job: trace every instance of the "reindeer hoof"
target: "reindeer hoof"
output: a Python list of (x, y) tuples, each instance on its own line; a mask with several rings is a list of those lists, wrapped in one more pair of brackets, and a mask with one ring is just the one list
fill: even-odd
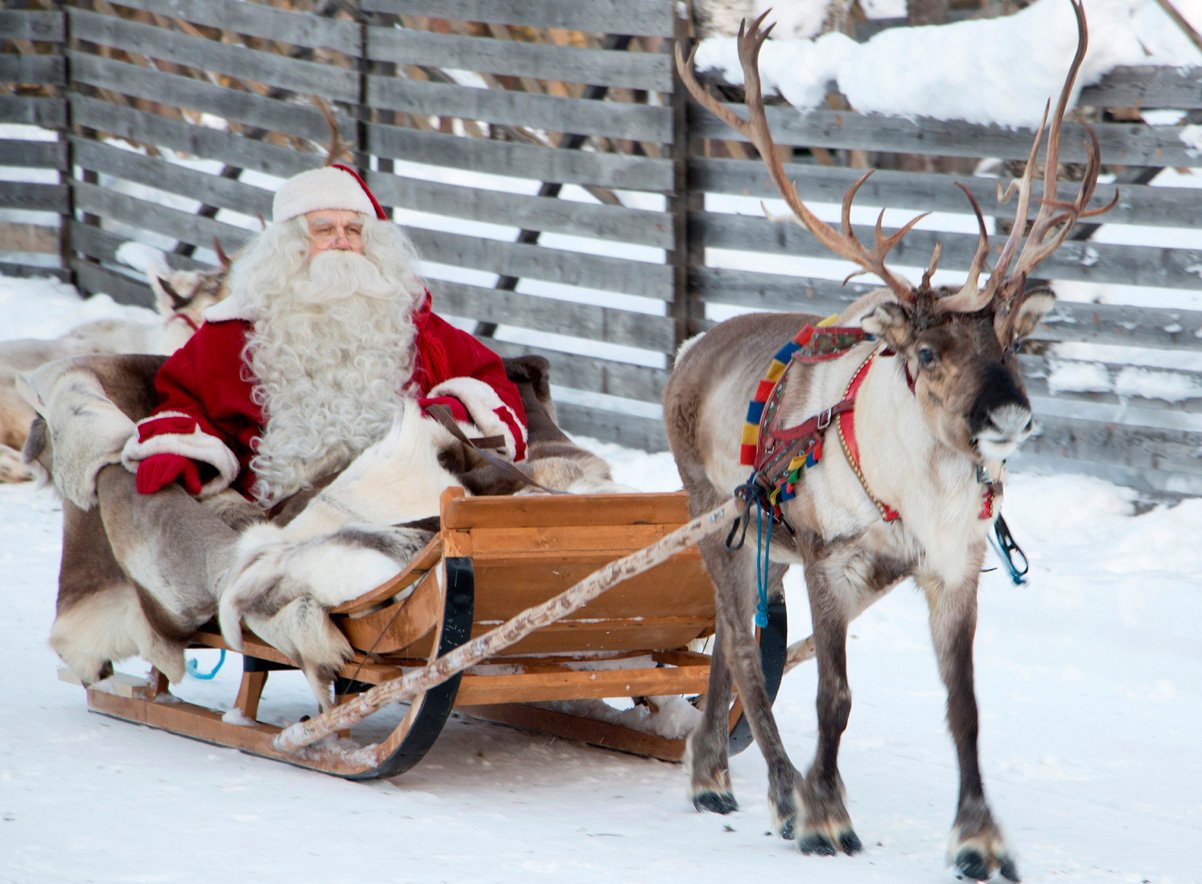
[(859, 853), (864, 849), (861, 841), (854, 831), (846, 830), (840, 834), (839, 845), (843, 853), (850, 856)]
[(694, 807), (699, 811), (707, 811), (725, 815), (738, 810), (737, 802), (732, 793), (720, 793), (712, 791), (704, 791), (693, 798)]
[[(957, 854), (955, 864), (960, 876), (979, 881), (988, 881), (992, 874), (991, 861), (975, 848), (965, 848)], [(1000, 873), (1002, 877), (1013, 882), (1019, 882), (1017, 869), (1013, 861), (1008, 857), (1000, 858)]]
[(806, 855), (829, 856), (835, 856), (837, 852), (833, 844), (824, 834), (814, 833), (799, 839), (798, 846), (802, 853)]

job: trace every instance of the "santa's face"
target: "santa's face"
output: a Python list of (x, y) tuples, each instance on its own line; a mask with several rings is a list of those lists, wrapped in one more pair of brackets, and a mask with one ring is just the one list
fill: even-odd
[(308, 256), (310, 260), (320, 253), (331, 250), (350, 251), (361, 255), (364, 254), (363, 229), (360, 215), (354, 211), (330, 209), (313, 211), (305, 214), (305, 220), (308, 231), (309, 245)]

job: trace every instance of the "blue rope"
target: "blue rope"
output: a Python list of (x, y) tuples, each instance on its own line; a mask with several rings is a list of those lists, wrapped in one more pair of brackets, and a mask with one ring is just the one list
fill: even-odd
[(198, 679), (203, 680), (212, 680), (217, 674), (221, 668), (225, 660), (226, 653), (224, 649), (221, 649), (218, 661), (212, 670), (206, 674), (200, 672), (198, 662), (196, 658), (190, 658), (187, 662), (187, 670), (189, 674)]
[(767, 591), (770, 561), (769, 557), (771, 537), (771, 520), (769, 520), (768, 530), (765, 532), (763, 524), (763, 507), (757, 499), (756, 505), (757, 517), (757, 559), (756, 563), (757, 593), (757, 603), (755, 617), (755, 625), (760, 628), (765, 628), (768, 624), (768, 612)]

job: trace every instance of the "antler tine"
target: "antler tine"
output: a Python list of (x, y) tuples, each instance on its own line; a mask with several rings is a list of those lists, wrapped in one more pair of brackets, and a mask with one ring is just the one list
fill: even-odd
[(978, 223), (978, 246), (971, 262), (966, 281), (959, 291), (940, 300), (941, 309), (950, 312), (974, 312), (984, 307), (993, 297), (987, 288), (983, 293), (979, 288), (979, 277), (984, 267), (990, 251), (990, 245), (986, 226), (980, 205), (971, 192), (962, 182), (955, 182), (956, 186), (962, 190), (972, 207)]
[(929, 290), (931, 279), (937, 269), (938, 261), (941, 254), (942, 242), (937, 240), (935, 244), (927, 270), (923, 274), (920, 287), (923, 290)]
[(744, 72), (745, 99), (750, 119), (744, 119), (719, 102), (696, 80), (693, 70), (696, 50), (690, 52), (687, 63), (678, 44), (676, 51), (676, 63), (683, 82), (690, 93), (699, 103), (750, 140), (758, 150), (776, 188), (798, 220), (823, 246), (836, 255), (849, 260), (877, 276), (903, 301), (910, 302), (914, 299), (910, 286), (893, 275), (884, 265), (883, 257), (922, 216), (913, 220), (903, 229), (886, 240), (878, 234), (877, 246), (870, 252), (851, 232), (849, 218), (851, 200), (871, 172), (861, 177), (845, 195), (843, 215), (844, 233), (840, 233), (814, 215), (802, 201), (793, 183), (788, 180), (769, 128), (764, 108), (758, 65), (759, 53), (773, 27), (760, 28), (769, 13), (765, 11), (748, 26), (746, 19), (741, 24), (737, 40), (738, 53)]
[[(1010, 313), (1007, 323), (1008, 327), (1012, 325), (1022, 299), (1026, 279), (1032, 269), (1059, 248), (1080, 218), (1096, 216), (1110, 210), (1118, 202), (1118, 191), (1107, 206), (1091, 210), (1086, 208), (1093, 195), (1101, 169), (1101, 154), (1099, 141), (1093, 129), (1085, 124), (1087, 158), (1084, 173), (1075, 198), (1070, 202), (1058, 200), (1056, 194), (1061, 130), (1070, 94), (1088, 48), (1088, 35), (1083, 0), (1071, 0), (1077, 24), (1078, 46), (1060, 93), (1050, 127), (1045, 162), (1044, 185), (1040, 206), (1016, 260), (1012, 277), (1008, 277), (1005, 266), (999, 257), (999, 269), (995, 269), (996, 283), (991, 279), (991, 290), (1002, 295), (1009, 301)], [(1025, 214), (1016, 218), (1016, 223), (1025, 223)], [(1030, 178), (1029, 168), (1023, 177)]]
[(317, 107), (325, 120), (330, 131), (330, 143), (327, 149), (327, 157), (323, 165), (329, 166), (341, 160), (344, 154), (350, 154), (350, 147), (342, 138), (334, 111), (326, 101), (319, 96), (313, 96), (313, 102)]
[(224, 250), (222, 245), (218, 237), (214, 235), (213, 240), (214, 250), (222, 269), (227, 271), (231, 268), (232, 260)]

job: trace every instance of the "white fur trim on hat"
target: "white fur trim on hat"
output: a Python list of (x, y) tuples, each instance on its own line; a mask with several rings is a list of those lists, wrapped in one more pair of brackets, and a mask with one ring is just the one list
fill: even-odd
[[(517, 450), (525, 448), (525, 428), (491, 386), (475, 378), (463, 376), (448, 379), (435, 386), (426, 395), (430, 397), (451, 396), (463, 403), (475, 427), (484, 435), (501, 435), (505, 440), (505, 454), (511, 459), (515, 458)], [(507, 414), (513, 425), (522, 431), (521, 446), (517, 444), (509, 423), (500, 416), (500, 412)]]
[[(127, 469), (136, 473), (138, 465), (141, 461), (155, 454), (166, 453), (178, 454), (209, 465), (216, 469), (217, 475), (205, 483), (197, 496), (203, 499), (223, 490), (231, 484), (240, 471), (240, 465), (232, 450), (216, 437), (205, 432), (197, 426), (189, 433), (164, 433), (148, 437), (145, 441), (140, 441), (137, 431), (128, 439), (121, 454), (121, 461)], [(156, 414), (139, 421), (138, 426), (166, 417), (193, 417), (182, 412), (169, 411)]]
[(355, 211), (376, 218), (376, 209), (363, 187), (355, 177), (347, 172), (333, 167), (323, 167), (301, 173), (285, 181), (275, 195), (273, 203), (273, 221), (278, 223), (314, 211), (323, 209)]

